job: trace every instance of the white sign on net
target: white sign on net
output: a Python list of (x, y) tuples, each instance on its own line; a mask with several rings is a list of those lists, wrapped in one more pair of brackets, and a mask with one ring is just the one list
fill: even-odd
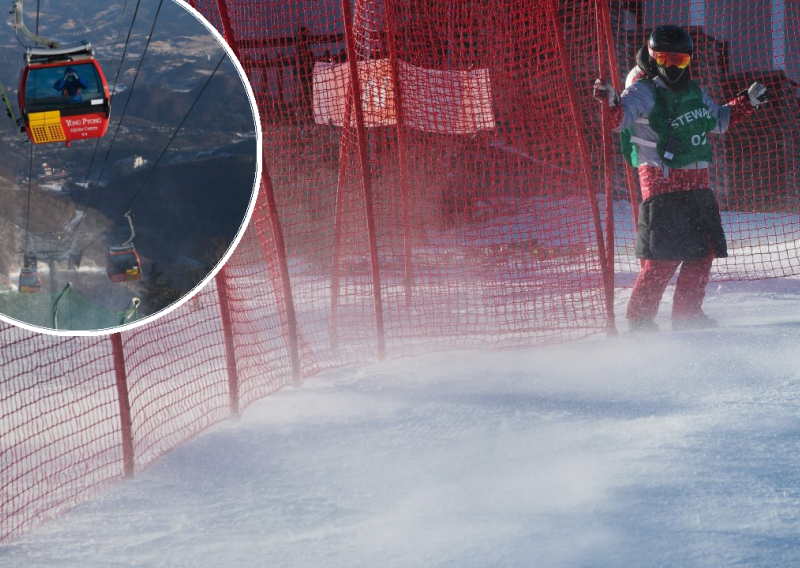
[[(402, 95), (401, 107), (402, 125), (429, 132), (452, 134), (469, 134), (495, 127), (489, 70), (453, 71), (426, 69), (400, 62), (398, 79)], [(358, 61), (365, 126), (370, 127), (396, 125), (398, 118), (397, 98), (389, 59)], [(349, 65), (317, 62), (313, 74), (313, 105), (315, 123), (344, 126), (350, 92), (349, 85)], [(350, 114), (350, 126), (355, 125), (355, 117)]]

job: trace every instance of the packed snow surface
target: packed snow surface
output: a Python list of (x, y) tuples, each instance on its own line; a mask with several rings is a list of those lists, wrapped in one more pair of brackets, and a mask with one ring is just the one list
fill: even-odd
[[(226, 422), (167, 454), (132, 480), (120, 483), (112, 492), (0, 547), (0, 566), (37, 568), (184, 567), (520, 567), (799, 566), (800, 554), (800, 280), (784, 279), (710, 286), (705, 310), (722, 322), (719, 329), (676, 333), (669, 330), (670, 287), (657, 320), (663, 331), (653, 335), (631, 336), (621, 321), (619, 338), (596, 337), (564, 345), (497, 351), (449, 352), (329, 371), (251, 405), (239, 420)], [(617, 313), (623, 313), (627, 290), (617, 298)]]

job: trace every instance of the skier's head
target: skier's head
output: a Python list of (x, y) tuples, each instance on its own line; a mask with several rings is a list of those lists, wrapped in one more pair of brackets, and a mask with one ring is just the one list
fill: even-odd
[(690, 35), (681, 27), (673, 25), (663, 25), (654, 29), (648, 40), (648, 53), (659, 75), (670, 89), (679, 90), (685, 86), (691, 76), (689, 67), (693, 50), (693, 42)]
[(636, 55), (636, 61), (639, 69), (645, 72), (647, 78), (652, 79), (658, 75), (658, 71), (657, 66), (650, 56), (648, 50), (648, 46), (646, 42), (643, 47), (639, 49)]

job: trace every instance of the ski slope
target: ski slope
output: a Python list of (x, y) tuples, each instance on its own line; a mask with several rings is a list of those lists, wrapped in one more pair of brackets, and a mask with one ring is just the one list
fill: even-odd
[[(705, 310), (724, 324), (719, 330), (669, 332), (670, 287), (658, 317), (662, 332), (645, 336), (595, 337), (565, 345), (497, 351), (452, 352), (332, 370), (249, 406), (239, 421), (225, 422), (163, 457), (135, 479), (120, 484), (103, 498), (82, 506), (0, 548), (0, 566), (40, 568), (179, 567), (430, 567), (541, 566), (545, 567), (800, 566), (800, 350), (800, 279), (711, 284)], [(617, 313), (622, 314), (629, 290), (617, 297)]]

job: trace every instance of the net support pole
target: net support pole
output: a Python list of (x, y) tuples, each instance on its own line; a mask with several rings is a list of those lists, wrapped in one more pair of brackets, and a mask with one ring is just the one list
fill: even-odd
[[(616, 49), (611, 26), (610, 11), (608, 0), (596, 0), (596, 8), (598, 16), (598, 34), (601, 39), (600, 46), (601, 51), (605, 49), (608, 59), (611, 81), (616, 91), (621, 93), (624, 87), (620, 80), (620, 72), (617, 58)], [(634, 227), (638, 226), (638, 203), (639, 201), (636, 181), (632, 166), (624, 161), (624, 168), (626, 180), (628, 187), (630, 200), (634, 222)]]
[(48, 258), (49, 272), (49, 280), (50, 292), (54, 295), (58, 293), (58, 284), (57, 267), (57, 263), (55, 259), (51, 257)]
[(237, 58), (241, 61), (232, 28), (226, 0), (215, 0), (223, 29), (224, 38), (231, 48)]
[(229, 398), (229, 407), (231, 415), (235, 417), (239, 416), (240, 412), (239, 401), (239, 380), (234, 345), (234, 338), (227, 289), (227, 271), (225, 266), (216, 274), (215, 279), (218, 295), (225, 350), (227, 372), (228, 376)]
[(124, 351), (121, 333), (113, 333), (109, 336), (111, 342), (119, 406), (120, 427), (123, 462), (123, 476), (128, 477), (134, 476), (134, 454), (131, 411)]
[(285, 241), (281, 223), (279, 219), (272, 181), (268, 171), (264, 168), (262, 174), (262, 182), (261, 186), (266, 203), (268, 215), (275, 245), (285, 314), (287, 341), (292, 371), (293, 386), (301, 385), (301, 370), (299, 350), (299, 331), (289, 272)]
[[(607, 263), (612, 291), (615, 286), (615, 249), (614, 245), (615, 239), (615, 226), (612, 169), (610, 110), (610, 106), (607, 100), (603, 100), (601, 104), (601, 139), (605, 192), (606, 245)], [(604, 9), (603, 0), (598, 0), (596, 7), (596, 18), (598, 33), (602, 37), (608, 15)], [(605, 77), (602, 53), (603, 45), (601, 41), (599, 52), (598, 70), (600, 77)]]
[(368, 157), (366, 133), (358, 71), (356, 45), (353, 26), (353, 20), (350, 0), (341, 0), (341, 5), (345, 30), (346, 50), (350, 74), (350, 86), (352, 90), (353, 106), (359, 152), (365, 211), (370, 252), (377, 346), (377, 360), (384, 360), (386, 351), (383, 315), (382, 295), (377, 244), (376, 224), (374, 213), (372, 184)]
[[(403, 103), (401, 87), (399, 60), (395, 40), (391, 37), (388, 41), (395, 110), (396, 114), (396, 126), (398, 159), (400, 174), (401, 213), (400, 211), (404, 249), (404, 287), (406, 307), (410, 307), (412, 303), (412, 295), (414, 283), (414, 269), (412, 259), (411, 234), (411, 225), (413, 218), (411, 211), (411, 198), (408, 180), (409, 176), (408, 160), (406, 154), (404, 141), (402, 136), (403, 114)], [(387, 17), (385, 25), (387, 30), (393, 30)]]
[(347, 143), (347, 128), (350, 123), (352, 115), (352, 92), (348, 90), (342, 131), (340, 141), (339, 171), (338, 173), (335, 209), (330, 293), (331, 303), (329, 328), (331, 349), (337, 350), (339, 345), (338, 331), (339, 327), (339, 308), (341, 268), (341, 256), (342, 236), (344, 220), (344, 204), (346, 185), (347, 158), (349, 145)]
[(582, 172), (594, 222), (596, 242), (605, 296), (606, 314), (606, 333), (611, 336), (616, 334), (614, 311), (614, 292), (613, 271), (609, 270), (602, 225), (597, 197), (596, 187), (589, 167), (592, 162), (588, 145), (582, 131), (583, 122), (578, 104), (566, 47), (566, 42), (559, 15), (558, 0), (550, 0), (550, 18), (556, 38), (562, 73), (566, 80), (565, 84), (573, 123), (572, 128), (580, 156)]
[[(277, 209), (271, 178), (265, 167), (263, 168), (261, 188), (265, 196), (269, 219), (275, 244), (284, 302), (284, 308), (286, 319), (286, 333), (292, 372), (293, 384), (298, 387), (301, 383), (301, 369), (300, 365), (298, 327), (295, 307), (289, 274), (287, 256), (284, 236)], [(236, 57), (241, 60), (238, 51), (238, 44), (232, 28), (231, 22), (226, 0), (215, 0), (223, 27), (224, 37)]]

